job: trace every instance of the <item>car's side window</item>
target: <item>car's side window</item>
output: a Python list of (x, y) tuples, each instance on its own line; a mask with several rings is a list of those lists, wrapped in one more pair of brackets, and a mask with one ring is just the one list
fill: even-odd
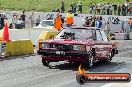
[(100, 31), (102, 35), (103, 41), (108, 41), (107, 37), (104, 31)]
[(103, 39), (101, 34), (99, 30), (96, 30), (96, 37), (98, 41), (102, 41)]

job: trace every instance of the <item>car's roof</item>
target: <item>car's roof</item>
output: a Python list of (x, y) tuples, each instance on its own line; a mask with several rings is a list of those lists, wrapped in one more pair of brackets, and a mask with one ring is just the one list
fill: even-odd
[[(84, 29), (95, 30), (95, 29), (98, 30), (102, 30), (100, 28), (94, 27), (72, 27), (69, 29)], [(67, 29), (66, 27), (65, 29)]]

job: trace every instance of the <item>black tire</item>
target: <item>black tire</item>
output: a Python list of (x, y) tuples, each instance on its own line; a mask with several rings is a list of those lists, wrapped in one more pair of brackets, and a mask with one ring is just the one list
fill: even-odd
[(113, 55), (113, 51), (108, 55), (107, 56), (106, 62), (111, 62)]
[(115, 50), (113, 49), (110, 56), (113, 57), (115, 56)]
[(89, 67), (93, 67), (94, 63), (94, 57), (92, 52), (91, 52), (88, 57), (88, 65)]
[(76, 78), (77, 82), (81, 85), (84, 85), (86, 82), (86, 77), (82, 75), (77, 75)]
[(42, 60), (42, 64), (45, 66), (49, 67), (49, 65), (50, 61), (48, 61)]

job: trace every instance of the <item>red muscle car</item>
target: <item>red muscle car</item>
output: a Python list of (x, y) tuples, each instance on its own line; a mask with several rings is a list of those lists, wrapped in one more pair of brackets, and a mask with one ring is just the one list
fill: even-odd
[(102, 60), (109, 61), (111, 61), (113, 56), (118, 53), (117, 46), (115, 43), (108, 40), (106, 35), (105, 32), (100, 29), (98, 29), (94, 27), (84, 27), (82, 28), (69, 28), (61, 30), (55, 38), (51, 40), (44, 41), (39, 43), (39, 50), (37, 51), (39, 55), (42, 55), (42, 62), (44, 66), (49, 66), (49, 63), (52, 62), (67, 61), (72, 62), (87, 63), (89, 67), (92, 67), (94, 62)]

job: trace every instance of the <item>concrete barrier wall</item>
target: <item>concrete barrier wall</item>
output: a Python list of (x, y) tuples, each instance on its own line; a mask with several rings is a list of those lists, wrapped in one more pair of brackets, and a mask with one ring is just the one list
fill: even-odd
[(42, 32), (41, 33), (39, 37), (38, 41), (48, 40), (49, 39), (53, 39), (55, 35), (56, 37), (57, 33), (58, 32), (55, 32), (51, 31), (53, 32), (44, 31)]
[[(56, 30), (50, 29), (9, 29), (10, 40), (14, 40), (27, 39), (31, 39), (31, 40), (34, 46), (35, 44), (37, 47), (38, 43), (38, 40), (41, 33), (41, 32), (46, 31), (53, 31), (58, 32)], [(0, 32), (0, 40), (2, 36), (2, 29)]]
[(6, 49), (4, 53), (4, 56), (14, 56), (21, 55), (30, 54), (34, 53), (34, 50), (33, 45), (31, 41), (32, 40), (18, 40), (14, 41), (11, 41), (6, 43)]

